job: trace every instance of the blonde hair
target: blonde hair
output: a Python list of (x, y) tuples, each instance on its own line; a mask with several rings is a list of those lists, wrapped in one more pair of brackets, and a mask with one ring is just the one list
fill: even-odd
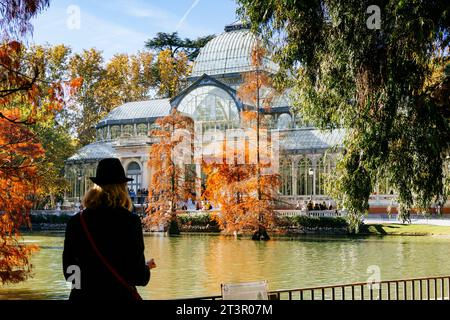
[(121, 207), (126, 209), (130, 211), (132, 210), (132, 202), (129, 196), (126, 183), (122, 183), (120, 184), (113, 184), (99, 185), (95, 184), (86, 194), (83, 199), (83, 206), (87, 208), (94, 209), (98, 208), (102, 206), (106, 206), (112, 208), (117, 208)]

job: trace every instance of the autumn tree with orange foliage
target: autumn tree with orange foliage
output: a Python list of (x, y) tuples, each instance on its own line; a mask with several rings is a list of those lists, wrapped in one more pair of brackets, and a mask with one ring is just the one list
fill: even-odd
[[(240, 99), (252, 108), (242, 115), (245, 121), (254, 123), (256, 134), (256, 146), (254, 146), (256, 155), (256, 167), (251, 169), (256, 177), (256, 207), (255, 205), (259, 222), (257, 230), (254, 235), (253, 239), (261, 239), (262, 234), (267, 240), (268, 236), (265, 230), (268, 224), (272, 219), (271, 206), (267, 204), (274, 200), (273, 188), (278, 182), (277, 176), (273, 175), (261, 176), (261, 143), (260, 139), (261, 119), (261, 110), (270, 111), (270, 105), (277, 92), (274, 88), (271, 78), (268, 73), (264, 71), (264, 60), (268, 54), (266, 50), (258, 40), (252, 51), (251, 57), (252, 67), (252, 71), (245, 73), (243, 77), (243, 82), (238, 89), (237, 94)], [(270, 219), (264, 218), (270, 215)], [(254, 121), (247, 121), (250, 119)]]
[[(66, 90), (70, 91), (77, 86), (78, 80), (68, 83), (43, 83), (39, 73), (38, 68), (23, 58), (23, 46), (10, 38), (18, 34), (23, 35), (30, 29), (29, 20), (37, 13), (48, 5), (48, 1), (23, 1), (17, 0), (13, 1), (3, 0), (0, 7), (0, 24), (5, 32), (2, 35), (2, 44), (0, 44), (0, 68), (1, 72), (0, 87), (0, 283), (12, 283), (22, 281), (28, 277), (31, 269), (30, 256), (36, 247), (24, 244), (19, 241), (21, 227), (30, 225), (28, 213), (32, 205), (31, 196), (38, 192), (41, 177), (37, 165), (44, 155), (44, 151), (31, 127), (38, 122), (52, 115), (62, 107)], [(10, 29), (12, 33), (5, 33)]]
[[(275, 217), (273, 209), (274, 201), (278, 195), (279, 179), (278, 174), (272, 172), (261, 174), (262, 169), (267, 169), (271, 166), (272, 142), (266, 134), (262, 135), (268, 139), (258, 151), (256, 144), (256, 112), (245, 111), (240, 115), (247, 132), (254, 133), (249, 135), (243, 136), (241, 141), (237, 144), (233, 141), (224, 140), (221, 148), (225, 151), (217, 158), (204, 159), (203, 170), (207, 175), (206, 188), (203, 196), (219, 207), (221, 213), (214, 216), (225, 233), (230, 234), (238, 233), (243, 231), (264, 234), (263, 239), (268, 240), (269, 236), (264, 231), (273, 225)], [(259, 158), (259, 163), (255, 160)], [(262, 237), (257, 237), (259, 241)]]
[(168, 225), (169, 229), (169, 234), (179, 234), (177, 218), (177, 210), (180, 202), (185, 201), (190, 198), (195, 187), (195, 182), (185, 178), (187, 174), (185, 164), (190, 163), (193, 152), (193, 119), (183, 115), (174, 109), (168, 116), (158, 119), (155, 123), (159, 128), (151, 132), (152, 137), (156, 140), (150, 149), (148, 165), (151, 173), (151, 180), (149, 188), (149, 205), (145, 221), (148, 226)]

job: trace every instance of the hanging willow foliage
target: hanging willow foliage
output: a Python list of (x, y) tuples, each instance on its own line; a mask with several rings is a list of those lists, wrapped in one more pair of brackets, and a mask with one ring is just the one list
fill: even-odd
[[(288, 70), (295, 76), (293, 95), (296, 111), (320, 128), (347, 128), (347, 136), (344, 143), (345, 152), (337, 167), (334, 183), (333, 193), (347, 211), (352, 228), (357, 231), (361, 216), (368, 212), (368, 200), (380, 175), (385, 176), (397, 195), (400, 218), (404, 220), (412, 209), (422, 213), (427, 212), (434, 201), (445, 199), (448, 193), (443, 171), (450, 144), (450, 61), (449, 57), (450, 25), (450, 3), (443, 1), (353, 1), (349, 0), (337, 1), (330, 0), (302, 1), (238, 0), (241, 6), (240, 13), (251, 21), (254, 28), (260, 30), (268, 38), (277, 39), (276, 58), (280, 64), (282, 72)], [(373, 11), (368, 10), (370, 5), (377, 5), (380, 13), (380, 29), (372, 29), (367, 22), (373, 21)]]

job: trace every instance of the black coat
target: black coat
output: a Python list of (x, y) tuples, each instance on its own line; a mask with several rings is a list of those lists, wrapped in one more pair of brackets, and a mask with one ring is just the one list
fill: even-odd
[[(83, 217), (98, 249), (119, 274), (132, 286), (145, 286), (150, 281), (150, 271), (145, 262), (142, 226), (139, 217), (122, 208), (106, 208), (84, 210)], [(74, 272), (68, 272), (68, 266), (73, 265), (80, 266), (81, 288), (71, 290), (69, 299), (73, 300), (84, 299), (120, 299), (131, 300), (132, 296), (129, 290), (114, 277), (94, 251), (85, 233), (80, 220), (80, 212), (69, 220), (66, 229), (63, 256), (63, 270), (66, 281)]]

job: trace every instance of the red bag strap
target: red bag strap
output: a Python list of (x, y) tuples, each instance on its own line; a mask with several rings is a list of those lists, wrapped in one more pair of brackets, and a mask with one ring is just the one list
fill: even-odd
[(81, 224), (86, 235), (90, 243), (92, 248), (96, 254), (102, 262), (108, 269), (118, 281), (120, 283), (124, 286), (131, 292), (134, 299), (137, 300), (142, 300), (142, 298), (138, 293), (136, 288), (128, 284), (128, 282), (124, 279), (101, 253), (98, 248), (88, 228), (83, 215), (83, 210), (80, 214), (80, 218)]

